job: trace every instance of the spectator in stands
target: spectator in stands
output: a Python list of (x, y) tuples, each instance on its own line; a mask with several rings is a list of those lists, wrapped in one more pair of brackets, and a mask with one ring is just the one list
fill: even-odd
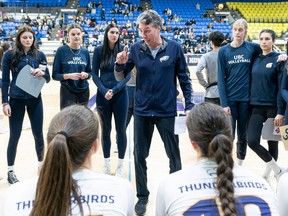
[(6, 36), (6, 32), (2, 27), (1, 25), (0, 27), (0, 36), (1, 38), (5, 38)]
[(25, 24), (28, 25), (30, 24), (31, 20), (31, 19), (28, 14), (25, 19)]
[(193, 25), (196, 25), (196, 22), (194, 18), (191, 20), (191, 24)]
[(201, 33), (200, 39), (197, 41), (200, 43), (206, 43), (208, 38), (207, 37), (204, 33)]
[(3, 22), (6, 22), (4, 23), (9, 22), (9, 19), (7, 15), (2, 15), (3, 19)]
[(41, 16), (37, 16), (36, 21), (37, 19), (37, 24), (39, 30), (39, 27), (43, 25), (43, 20), (39, 17)]
[[(201, 56), (199, 60), (195, 71), (199, 82), (205, 89), (205, 96), (204, 100), (207, 102), (216, 103), (214, 104), (220, 105), (219, 92), (218, 93), (217, 80), (217, 66), (218, 52), (224, 39), (224, 34), (219, 31), (213, 31), (209, 36), (209, 40), (211, 45), (213, 49), (214, 50)], [(203, 70), (206, 69), (205, 71), (205, 75), (204, 77)]]
[(137, 10), (137, 11), (142, 12), (143, 10), (143, 8), (141, 4), (139, 4)]
[(9, 23), (10, 22), (14, 23), (15, 21), (15, 19), (13, 15), (11, 14), (9, 19)]
[(225, 41), (228, 43), (232, 43), (230, 42), (232, 41), (229, 33), (226, 33), (225, 37)]
[[(137, 70), (134, 115), (134, 156), (137, 196), (138, 200), (135, 206), (135, 212), (139, 215), (144, 215), (146, 211), (146, 207), (149, 197), (149, 191), (147, 187), (147, 173), (146, 158), (148, 157), (154, 128), (156, 126), (160, 134), (169, 160), (170, 174), (181, 169), (181, 162), (178, 136), (174, 134), (174, 127), (175, 117), (177, 113), (176, 108), (176, 100), (177, 94), (176, 77), (177, 77), (183, 92), (185, 100), (185, 110), (187, 115), (194, 105), (191, 100), (192, 92), (191, 83), (187, 72), (188, 68), (186, 62), (181, 46), (176, 42), (161, 37), (160, 33), (162, 26), (161, 18), (157, 12), (153, 10), (146, 10), (136, 19), (139, 26), (139, 32), (144, 40), (137, 42), (131, 46), (129, 53), (127, 48), (116, 56), (115, 75), (118, 81), (126, 76), (135, 66)], [(162, 96), (169, 94), (169, 97)]]
[[(48, 83), (50, 80), (50, 75), (47, 67), (40, 69), (40, 65), (46, 66), (47, 62), (46, 57), (43, 52), (37, 50), (36, 45), (36, 39), (33, 30), (28, 26), (21, 26), (17, 32), (15, 48), (6, 52), (5, 53), (2, 62), (3, 81), (2, 90), (2, 102), (4, 115), (9, 116), (9, 121), (10, 135), (7, 150), (8, 174), (7, 180), (10, 185), (19, 181), (14, 171), (14, 164), (16, 156), (18, 142), (21, 135), (22, 127), (24, 116), (26, 109), (29, 116), (30, 121), (35, 144), (35, 149), (37, 154), (38, 164), (38, 169), (41, 169), (44, 151), (43, 124), (43, 109), (41, 92), (37, 98), (17, 87), (15, 83), (20, 72), (24, 67), (28, 65), (34, 77), (43, 77)], [(10, 74), (12, 74), (12, 81), (10, 81)]]
[(59, 25), (61, 29), (63, 28), (64, 18), (62, 14), (59, 19)]
[(114, 0), (114, 4), (113, 2), (115, 8), (119, 8), (119, 1), (118, 0)]
[(112, 17), (111, 23), (115, 23), (113, 24), (117, 25), (117, 19), (116, 21), (115, 17)]
[(189, 18), (185, 24), (187, 26), (193, 25), (192, 24), (192, 22), (190, 20)]
[(13, 39), (15, 36), (15, 34), (10, 28), (7, 33), (6, 38), (8, 38)]
[(68, 44), (58, 48), (54, 59), (52, 76), (54, 80), (58, 80), (61, 84), (60, 91), (60, 109), (61, 109), (72, 104), (80, 104), (87, 105), (89, 98), (89, 84), (87, 80), (91, 77), (91, 66), (90, 57), (89, 53), (87, 49), (81, 47), (82, 41), (82, 32), (83, 30), (80, 25), (76, 24), (72, 24), (67, 28), (67, 32), (69, 40)]
[(200, 3), (198, 1), (195, 6), (196, 10), (200, 10)]
[(94, 1), (92, 6), (93, 8), (97, 8), (97, 4), (96, 1)]
[(93, 5), (92, 2), (92, 1), (89, 1), (87, 7), (88, 8), (90, 9), (90, 13)]
[(97, 22), (94, 16), (91, 17), (91, 22), (95, 22), (93, 23), (97, 24)]
[[(133, 216), (133, 208), (134, 192), (131, 184), (128, 180), (124, 179), (96, 173), (92, 171), (94, 158), (91, 157), (99, 150), (100, 142), (100, 130), (101, 124), (98, 116), (91, 110), (83, 106), (78, 105), (74, 105), (64, 109), (54, 116), (50, 124), (47, 135), (48, 147), (44, 163), (38, 179), (34, 178), (30, 180), (24, 181), (9, 187), (6, 193), (1, 214), (3, 216), (16, 215), (45, 216), (52, 215), (56, 216), (79, 215), (118, 215)], [(24, 208), (19, 208), (18, 204), (25, 204)]]
[(214, 29), (213, 23), (211, 22), (210, 22), (207, 27), (207, 29), (211, 29), (209, 30)]
[(42, 31), (48, 31), (49, 27), (47, 24), (47, 22), (44, 22), (41, 28)]
[(38, 30), (35, 30), (34, 35), (35, 33), (36, 45), (36, 46), (39, 50), (39, 45), (43, 44), (42, 43), (41, 40), (42, 36), (42, 32), (41, 34)]
[(125, 174), (124, 165), (124, 159), (127, 145), (126, 124), (128, 105), (128, 96), (126, 86), (126, 84), (130, 77), (120, 81), (116, 81), (114, 74), (114, 62), (115, 62), (117, 53), (118, 53), (124, 49), (120, 45), (120, 36), (119, 38), (120, 31), (116, 24), (111, 23), (105, 29), (103, 45), (96, 47), (94, 52), (93, 59), (92, 70), (93, 80), (97, 87), (97, 95), (96, 99), (97, 109), (102, 119), (103, 125), (102, 133), (103, 143), (104, 164), (103, 171), (104, 174), (111, 174), (110, 156), (111, 146), (111, 128), (112, 114), (113, 114), (115, 121), (116, 132), (118, 144), (118, 164), (115, 175), (123, 178)]
[(105, 8), (102, 8), (100, 14), (101, 20), (103, 20), (101, 21), (106, 20), (105, 15)]
[(191, 48), (187, 51), (191, 54), (195, 54), (194, 47), (192, 46), (189, 47)]
[(197, 45), (194, 51), (195, 54), (204, 54), (204, 51), (203, 51), (201, 43), (197, 44)]
[(250, 171), (234, 164), (233, 157), (233, 139), (231, 121), (231, 116), (226, 113), (220, 106), (205, 102), (197, 105), (192, 109), (187, 118), (186, 123), (188, 130), (190, 142), (197, 156), (191, 155), (191, 160), (197, 158), (196, 163), (170, 175), (160, 182), (156, 199), (156, 211), (154, 215), (160, 216), (169, 215), (220, 215), (224, 216), (249, 215), (278, 215), (278, 208), (275, 193), (264, 179)]
[(101, 1), (99, 1), (97, 5), (97, 8), (102, 8), (103, 6)]
[(281, 95), (281, 88), (282, 78), (285, 72), (285, 62), (276, 62), (280, 54), (273, 51), (273, 46), (276, 38), (276, 34), (273, 30), (265, 29), (259, 33), (259, 42), (262, 50), (262, 54), (255, 57), (250, 74), (251, 80), (250, 97), (251, 113), (249, 119), (247, 138), (249, 147), (267, 164), (263, 176), (268, 181), (272, 170), (278, 180), (283, 173), (287, 171), (285, 168), (281, 168), (277, 163), (278, 155), (278, 141), (267, 140), (268, 148), (267, 150), (260, 142), (263, 125), (268, 118), (274, 118), (274, 126), (281, 126), (284, 120), (285, 106), (285, 102)]

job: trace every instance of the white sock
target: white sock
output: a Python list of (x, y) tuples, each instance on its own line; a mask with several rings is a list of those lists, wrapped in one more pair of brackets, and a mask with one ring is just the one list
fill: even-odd
[(43, 161), (38, 161), (38, 168), (41, 168), (43, 165)]
[(272, 170), (271, 166), (270, 166), (267, 164), (266, 164), (264, 172), (262, 176), (262, 177), (266, 178), (265, 177), (267, 178), (270, 174)]
[(244, 161), (245, 160), (237, 158), (237, 162), (236, 160), (237, 165), (242, 166)]
[(14, 171), (14, 165), (10, 166), (8, 166), (8, 173), (10, 171)]
[(272, 160), (266, 163), (273, 171), (275, 174), (279, 174), (281, 171), (281, 169), (274, 159), (272, 157)]
[(125, 159), (122, 159), (118, 158), (118, 167), (123, 166), (124, 160)]
[(110, 164), (110, 158), (104, 158), (104, 161), (105, 165), (108, 164), (106, 165)]

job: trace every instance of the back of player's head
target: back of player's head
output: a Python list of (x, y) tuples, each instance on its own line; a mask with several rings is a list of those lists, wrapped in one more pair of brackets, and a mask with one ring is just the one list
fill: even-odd
[(71, 196), (75, 201), (73, 202), (78, 204), (80, 212), (83, 213), (82, 203), (81, 202), (77, 182), (71, 177), (74, 170), (81, 167), (88, 160), (92, 149), (96, 151), (98, 148), (93, 148), (100, 133), (100, 126), (99, 119), (93, 111), (81, 105), (72, 105), (65, 108), (55, 115), (50, 124), (47, 135), (48, 147), (42, 169), (39, 176), (34, 204), (30, 216), (43, 215), (70, 215), (72, 210), (71, 207)]
[(222, 32), (218, 31), (214, 31), (212, 32), (211, 32), (209, 36), (209, 40), (212, 41), (215, 46), (220, 47), (224, 40), (224, 36)]
[(186, 122), (190, 140), (197, 144), (201, 153), (200, 156), (208, 158), (216, 162), (217, 166), (217, 177), (216, 184), (217, 182), (218, 195), (224, 215), (227, 216), (232, 216), (236, 215), (236, 208), (234, 196), (233, 177), (233, 166), (234, 164), (232, 156), (233, 140), (231, 120), (230, 116), (219, 106), (214, 104), (205, 102), (195, 106), (190, 112)]

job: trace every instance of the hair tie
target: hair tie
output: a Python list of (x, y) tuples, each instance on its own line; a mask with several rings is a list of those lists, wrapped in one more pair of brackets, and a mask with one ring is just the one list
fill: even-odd
[(223, 134), (223, 132), (219, 130), (216, 130), (215, 135), (215, 136)]
[(60, 134), (66, 137), (67, 140), (68, 138), (68, 136), (66, 132), (64, 131), (60, 131), (55, 134)]

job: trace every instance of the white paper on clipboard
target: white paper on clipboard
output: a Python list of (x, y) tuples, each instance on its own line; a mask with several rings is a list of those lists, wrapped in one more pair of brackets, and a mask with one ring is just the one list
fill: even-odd
[(180, 134), (185, 133), (186, 129), (186, 116), (176, 116), (175, 119), (174, 130), (174, 134)]
[(268, 118), (265, 122), (262, 129), (262, 138), (266, 140), (277, 141), (281, 141), (281, 137), (280, 130), (278, 126), (274, 126), (274, 118)]
[(38, 97), (40, 93), (42, 88), (46, 81), (45, 80), (43, 77), (34, 77), (31, 73), (31, 71), (34, 69), (29, 65), (24, 66), (22, 69), (19, 73), (16, 80), (16, 86), (17, 86), (24, 91), (33, 96), (37, 98)]

